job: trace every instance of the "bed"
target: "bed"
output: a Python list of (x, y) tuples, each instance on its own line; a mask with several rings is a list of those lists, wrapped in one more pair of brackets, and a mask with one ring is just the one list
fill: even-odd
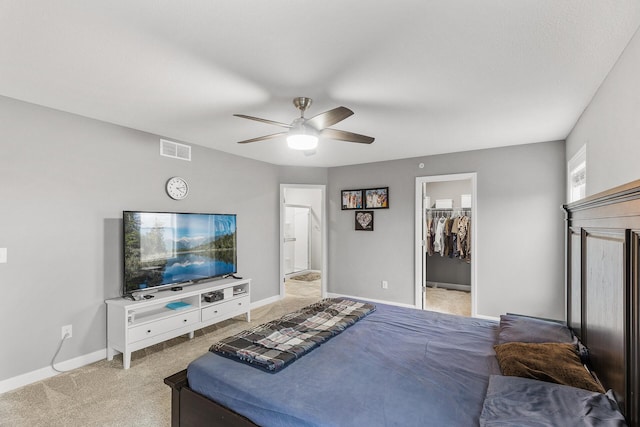
[[(640, 275), (640, 180), (565, 206), (567, 221), (567, 315), (566, 324), (506, 314), (498, 321), (469, 318), (378, 304), (374, 311), (276, 373), (271, 372), (210, 352), (193, 361), (188, 368), (164, 379), (172, 390), (172, 425), (181, 427), (204, 425), (244, 426), (419, 425), (527, 425), (527, 421), (542, 416), (559, 417), (549, 421), (550, 425), (619, 425), (638, 426), (639, 310), (638, 282)], [(511, 363), (529, 350), (560, 352), (546, 359), (558, 360), (569, 352), (594, 370), (585, 381), (595, 377), (593, 385), (577, 387), (502, 373), (523, 362)]]

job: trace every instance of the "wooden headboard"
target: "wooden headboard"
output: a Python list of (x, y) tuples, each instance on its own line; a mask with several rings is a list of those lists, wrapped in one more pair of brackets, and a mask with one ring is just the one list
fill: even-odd
[(630, 427), (639, 427), (639, 411), (640, 337), (639, 333), (640, 223), (640, 180), (639, 180), (564, 206), (567, 216), (567, 321), (590, 351), (590, 360), (604, 387), (613, 390)]

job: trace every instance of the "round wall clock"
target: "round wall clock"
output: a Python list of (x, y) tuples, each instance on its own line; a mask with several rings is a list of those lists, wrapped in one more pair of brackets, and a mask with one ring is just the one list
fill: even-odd
[(180, 177), (172, 177), (167, 181), (166, 186), (166, 191), (169, 197), (176, 200), (184, 199), (188, 194), (189, 188), (186, 180)]

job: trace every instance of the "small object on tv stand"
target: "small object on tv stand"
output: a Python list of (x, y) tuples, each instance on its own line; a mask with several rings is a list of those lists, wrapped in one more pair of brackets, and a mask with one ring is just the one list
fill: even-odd
[(214, 292), (210, 292), (203, 294), (203, 297), (206, 302), (212, 302), (219, 301), (224, 299), (224, 295), (222, 291), (212, 291)]
[(183, 290), (183, 287), (181, 286), (175, 286), (170, 289), (173, 291), (179, 291)]
[(145, 299), (149, 299), (153, 298), (153, 295), (149, 295), (157, 292), (157, 289), (147, 289), (147, 290), (135, 292), (131, 293), (130, 298), (135, 301), (139, 301)]

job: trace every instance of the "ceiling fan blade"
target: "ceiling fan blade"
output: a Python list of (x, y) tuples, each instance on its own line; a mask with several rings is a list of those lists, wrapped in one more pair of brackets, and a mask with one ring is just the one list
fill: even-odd
[(234, 114), (234, 116), (247, 119), (261, 122), (278, 126), (289, 128), (292, 126), (289, 124), (284, 123), (256, 117), (240, 114)]
[(241, 141), (237, 142), (240, 144), (250, 143), (255, 142), (272, 139), (277, 137), (284, 136), (288, 134), (288, 132), (279, 132), (279, 133), (267, 135), (259, 137)]
[(317, 115), (311, 118), (306, 120), (305, 124), (309, 124), (318, 130), (322, 130), (339, 122), (345, 119), (354, 114), (353, 111), (345, 107), (341, 106)]
[(365, 144), (370, 144), (374, 142), (375, 138), (367, 136), (346, 131), (339, 130), (327, 128), (321, 131), (321, 137), (324, 137), (332, 139)]

